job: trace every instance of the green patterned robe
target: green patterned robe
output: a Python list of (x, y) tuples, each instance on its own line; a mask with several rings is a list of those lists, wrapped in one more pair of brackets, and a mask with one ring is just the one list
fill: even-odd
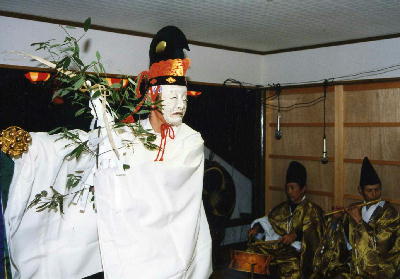
[(271, 263), (271, 267), (276, 267), (278, 278), (289, 278), (293, 279), (302, 278), (309, 278), (313, 269), (313, 256), (318, 246), (323, 233), (323, 220), (322, 209), (317, 205), (306, 199), (296, 207), (292, 214), (288, 200), (278, 205), (268, 214), (268, 218), (275, 232), (281, 236), (295, 232), (299, 236), (301, 236), (301, 248), (300, 252), (291, 246), (280, 243), (271, 243), (259, 241), (250, 245), (248, 250), (259, 253), (265, 253), (273, 255), (274, 257)]
[(397, 210), (387, 202), (382, 206), (378, 206), (372, 215), (368, 223), (363, 221), (359, 224), (346, 214), (344, 220), (345, 225), (348, 224), (348, 238), (352, 247), (351, 254), (351, 263), (350, 263), (352, 278), (363, 279), (384, 279), (399, 278), (395, 274), (399, 264), (400, 250), (400, 242), (399, 238), (400, 220)]

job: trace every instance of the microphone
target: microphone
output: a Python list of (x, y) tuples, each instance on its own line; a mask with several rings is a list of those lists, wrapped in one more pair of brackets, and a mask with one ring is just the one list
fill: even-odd
[(280, 140), (282, 136), (282, 133), (280, 129), (280, 121), (281, 115), (279, 112), (277, 115), (277, 126), (275, 132), (275, 138), (278, 140)]
[(320, 160), (322, 164), (327, 164), (328, 162), (327, 148), (326, 141), (326, 136), (324, 136), (323, 139), (323, 149), (322, 156)]

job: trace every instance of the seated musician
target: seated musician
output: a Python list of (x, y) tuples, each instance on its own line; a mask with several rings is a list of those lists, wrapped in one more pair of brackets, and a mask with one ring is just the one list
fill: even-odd
[[(334, 229), (342, 232), (334, 234), (336, 236), (331, 238), (330, 242), (335, 243), (343, 248), (336, 254), (345, 255), (347, 249), (350, 257), (347, 262), (350, 268), (350, 271), (338, 270), (318, 271), (319, 275), (311, 278), (332, 278), (383, 279), (400, 278), (399, 274), (395, 275), (396, 271), (399, 267), (400, 251), (400, 239), (399, 235), (400, 223), (399, 215), (396, 209), (388, 202), (381, 199), (381, 194), (382, 188), (380, 179), (367, 157), (365, 157), (362, 166), (358, 191), (362, 196), (364, 201), (360, 203), (356, 203), (345, 209), (346, 215), (343, 216), (339, 215), (333, 216), (338, 220), (333, 220), (334, 223), (341, 224)], [(332, 267), (336, 267), (343, 266), (344, 257), (330, 258)], [(322, 252), (320, 255), (316, 254), (316, 257), (327, 258), (330, 253)], [(346, 243), (346, 249), (341, 244), (344, 240)], [(332, 233), (328, 231), (332, 228), (328, 228), (327, 235)], [(363, 207), (362, 203), (369, 203)], [(332, 248), (334, 245), (325, 248)], [(332, 264), (335, 260), (336, 264)]]
[(271, 211), (267, 216), (258, 219), (253, 222), (249, 231), (249, 238), (261, 237), (262, 241), (257, 241), (249, 245), (248, 250), (258, 253), (267, 253), (273, 256), (271, 263), (271, 269), (272, 275), (278, 278), (309, 278), (312, 272), (314, 253), (319, 244), (323, 231), (323, 222), (322, 209), (318, 206), (307, 199), (305, 195), (307, 174), (304, 166), (298, 162), (292, 161), (289, 166), (287, 171), (285, 188), (288, 199), (275, 207)]

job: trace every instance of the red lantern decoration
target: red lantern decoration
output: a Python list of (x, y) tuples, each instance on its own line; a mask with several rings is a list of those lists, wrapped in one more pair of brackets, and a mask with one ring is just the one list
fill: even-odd
[(52, 104), (53, 103), (57, 105), (65, 104), (64, 103), (64, 99), (60, 97), (56, 97), (52, 100)]
[(25, 76), (30, 82), (36, 84), (34, 83), (45, 81), (47, 81), (50, 77), (51, 76), (50, 73), (38, 72), (29, 72), (25, 74)]
[[(122, 85), (121, 87), (123, 88), (127, 86), (128, 84), (128, 79), (111, 78), (105, 78), (106, 81), (109, 86), (112, 86), (114, 84), (121, 84), (122, 81)], [(120, 88), (116, 88), (117, 90)]]
[(202, 92), (198, 91), (187, 91), (187, 95), (190, 96), (194, 96), (194, 97), (198, 96), (202, 94)]

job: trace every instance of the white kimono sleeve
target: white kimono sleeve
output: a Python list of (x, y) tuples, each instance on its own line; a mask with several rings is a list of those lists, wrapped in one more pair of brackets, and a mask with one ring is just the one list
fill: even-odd
[[(62, 140), (55, 141), (60, 135), (49, 135), (45, 133), (32, 133), (32, 143), (27, 153), (23, 154), (20, 158), (15, 160), (14, 175), (10, 187), (7, 207), (5, 211), (5, 219), (7, 239), (9, 248), (12, 273), (14, 279), (36, 278), (41, 279), (78, 279), (102, 271), (97, 233), (97, 225), (95, 212), (90, 208), (81, 213), (76, 205), (68, 207), (69, 200), (65, 200), (64, 215), (57, 212), (45, 210), (41, 212), (36, 212), (35, 208), (29, 209), (27, 207), (37, 194), (46, 189), (51, 196), (50, 185), (62, 194), (66, 193), (67, 174), (72, 173), (76, 170), (83, 170), (90, 171), (94, 160), (89, 156), (82, 155), (80, 160), (63, 161), (64, 157), (76, 146), (65, 147), (69, 142)], [(81, 132), (82, 137), (87, 137), (86, 133)]]

